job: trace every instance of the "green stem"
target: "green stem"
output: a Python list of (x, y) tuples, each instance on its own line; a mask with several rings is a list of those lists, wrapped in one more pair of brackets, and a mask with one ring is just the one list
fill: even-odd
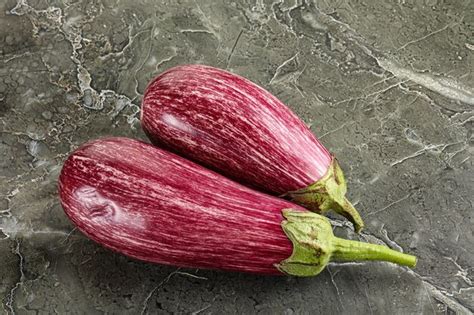
[(335, 211), (346, 218), (353, 224), (355, 232), (358, 233), (363, 229), (364, 225), (364, 223), (358, 212), (348, 199), (345, 196), (342, 202), (340, 202), (334, 201), (333, 207), (332, 207), (334, 211)]
[(393, 250), (385, 246), (361, 242), (343, 239), (334, 237), (332, 241), (334, 248), (332, 255), (331, 260), (342, 261), (358, 261), (369, 260), (386, 261), (409, 267), (415, 267), (417, 261), (416, 257)]
[(301, 211), (290, 209), (283, 209), (282, 213), (285, 219), (282, 222), (282, 228), (286, 235), (293, 245), (293, 250), (291, 256), (275, 265), (281, 272), (289, 275), (300, 276), (313, 276), (319, 274), (326, 266), (331, 261), (358, 261), (369, 260), (386, 261), (410, 267), (415, 267), (417, 261), (416, 257), (393, 250), (385, 246), (343, 239), (334, 236), (331, 225), (328, 219), (318, 214), (307, 211)]
[(301, 205), (310, 210), (323, 215), (332, 210), (348, 219), (353, 223), (355, 231), (358, 233), (363, 229), (364, 223), (359, 213), (358, 212), (345, 196), (347, 189), (346, 182), (342, 170), (337, 162), (337, 161), (334, 157), (325, 175), (316, 182), (304, 188), (294, 191), (289, 192), (284, 195), (294, 202)]

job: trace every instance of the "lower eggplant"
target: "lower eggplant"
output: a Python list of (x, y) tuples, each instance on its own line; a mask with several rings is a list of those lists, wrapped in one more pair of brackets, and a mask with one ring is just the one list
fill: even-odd
[(313, 276), (322, 271), (329, 261), (382, 260), (413, 267), (416, 263), (416, 257), (394, 251), (384, 246), (341, 239), (334, 236), (329, 222), (325, 217), (308, 211), (293, 203), (255, 191), (181, 157), (140, 141), (123, 138), (107, 138), (86, 143), (69, 156), (62, 169), (59, 181), (59, 191), (62, 205), (67, 215), (81, 231), (91, 239), (108, 248), (136, 259), (155, 263), (196, 268), (205, 268), (266, 274), (286, 274), (298, 276)]

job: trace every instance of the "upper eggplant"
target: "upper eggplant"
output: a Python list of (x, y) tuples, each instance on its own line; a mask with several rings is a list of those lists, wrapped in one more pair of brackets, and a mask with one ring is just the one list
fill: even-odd
[(278, 196), (284, 196), (309, 209), (321, 213), (334, 210), (352, 221), (357, 232), (363, 227), (363, 222), (358, 213), (345, 197), (346, 186), (343, 174), (335, 159), (311, 132), (307, 126), (286, 106), (269, 92), (243, 77), (212, 67), (200, 65), (186, 65), (172, 68), (155, 78), (146, 89), (142, 104), (141, 115), (142, 127), (153, 143), (199, 163), (241, 183)]
[(216, 68), (200, 65), (187, 65), (173, 68), (160, 75), (150, 83), (145, 93), (142, 105), (141, 123), (144, 129), (154, 143), (161, 145), (243, 183), (278, 195), (303, 188), (315, 182), (325, 174), (331, 162), (332, 157), (306, 126), (293, 112), (270, 93), (247, 79)]

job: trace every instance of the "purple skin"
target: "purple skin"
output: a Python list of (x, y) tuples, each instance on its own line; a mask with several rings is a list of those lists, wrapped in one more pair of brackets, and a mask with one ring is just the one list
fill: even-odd
[(141, 121), (143, 129), (154, 144), (179, 154), (246, 185), (277, 196), (284, 196), (320, 214), (333, 209), (353, 222), (356, 231), (361, 231), (363, 222), (356, 210), (345, 197), (346, 186), (342, 171), (333, 157), (311, 132), (307, 126), (286, 106), (270, 93), (247, 79), (216, 68), (200, 65), (186, 65), (173, 68), (155, 78), (146, 89), (142, 104)]
[(154, 143), (200, 163), (244, 184), (278, 195), (306, 187), (320, 179), (326, 172), (333, 157), (314, 136), (307, 127), (293, 112), (270, 93), (248, 80), (225, 71), (203, 65), (188, 65), (173, 68), (162, 74), (152, 81), (146, 90), (142, 105), (141, 121), (143, 129)]
[(181, 157), (140, 141), (124, 138), (106, 138), (86, 143), (70, 155), (64, 165), (59, 178), (59, 190), (61, 203), (67, 215), (82, 232), (93, 240), (108, 248), (131, 257), (149, 262), (195, 268), (206, 268), (279, 275), (314, 276), (321, 272), (329, 261), (384, 260), (413, 267), (416, 263), (415, 257), (394, 251), (384, 246), (339, 239), (333, 235), (331, 223), (324, 217), (308, 211), (297, 205), (281, 199), (255, 191)]
[(196, 268), (209, 268), (267, 274), (283, 274), (274, 266), (291, 255), (293, 246), (281, 227), (283, 209), (306, 210), (290, 202), (254, 191), (190, 161), (171, 153), (142, 142), (125, 138), (106, 138), (87, 143), (75, 151), (65, 162), (60, 176), (59, 187), (61, 202), (66, 213), (79, 229), (90, 238), (108, 248), (134, 258), (150, 262)]

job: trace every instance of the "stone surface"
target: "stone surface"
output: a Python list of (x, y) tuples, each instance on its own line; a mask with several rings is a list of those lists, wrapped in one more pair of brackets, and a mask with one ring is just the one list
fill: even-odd
[[(86, 0), (1, 0), (0, 5), (0, 281), (1, 312), (21, 314), (72, 313), (186, 313), (301, 314), (314, 313), (469, 314), (474, 311), (473, 154), (474, 56), (474, 2), (468, 0), (382, 1), (238, 1), (225, 4), (216, 1)], [(111, 134), (145, 139), (138, 122), (141, 97), (148, 81), (163, 70), (182, 63), (202, 63), (224, 68), (245, 76), (268, 89), (291, 107), (338, 158), (348, 179), (350, 196), (367, 222), (367, 228), (359, 238), (416, 254), (420, 261), (413, 271), (384, 263), (332, 265), (317, 278), (260, 277), (254, 275), (180, 269), (137, 262), (108, 251), (82, 236), (66, 218), (58, 202), (56, 187), (58, 173), (67, 154), (87, 140)], [(337, 234), (357, 238), (343, 221), (334, 220)]]

